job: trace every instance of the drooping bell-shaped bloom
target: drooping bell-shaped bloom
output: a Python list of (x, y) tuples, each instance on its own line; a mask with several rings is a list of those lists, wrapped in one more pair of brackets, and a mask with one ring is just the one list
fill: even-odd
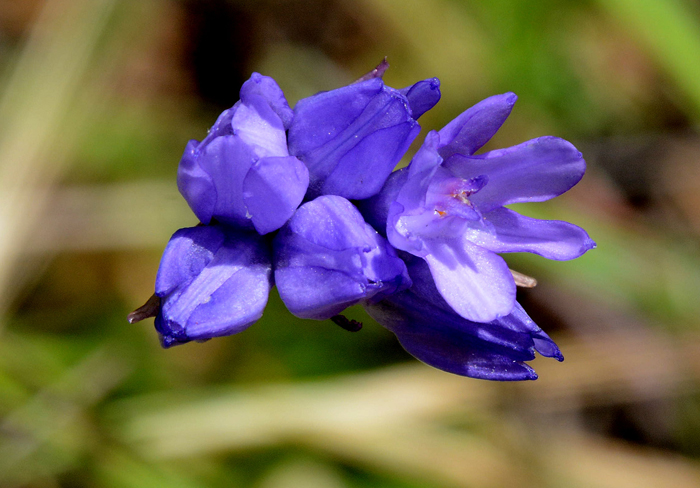
[(385, 85), (380, 76), (327, 92), (323, 92), (299, 101), (294, 108), (294, 119), (290, 127), (288, 136), (290, 153), (303, 161), (309, 169), (310, 178), (309, 197), (327, 194), (337, 195), (350, 199), (364, 199), (376, 194), (417, 135), (421, 128), (415, 120), (436, 104), (440, 97), (439, 82), (436, 78), (419, 82), (402, 90), (397, 90)]
[(489, 322), (512, 313), (515, 303), (515, 283), (506, 262), (495, 253), (531, 251), (550, 259), (563, 260), (577, 258), (595, 245), (584, 230), (566, 222), (538, 220), (523, 216), (503, 206), (511, 203), (544, 201), (560, 195), (576, 184), (585, 173), (585, 163), (579, 151), (567, 141), (553, 137), (538, 138), (510, 148), (474, 155), (495, 133), (509, 115), (516, 98), (514, 93), (490, 97), (463, 113), (438, 132), (431, 131), (407, 169), (392, 175), (381, 193), (362, 206), (368, 220), (377, 226), (386, 217), (386, 234), (392, 246), (424, 259), (429, 266), (437, 288), (447, 303), (462, 317), (475, 322)]
[(253, 231), (243, 231), (217, 224), (180, 229), (172, 236), (163, 254), (156, 279), (156, 294), (160, 299), (160, 311), (156, 317), (155, 324), (164, 347), (238, 333), (260, 318), (267, 302), (272, 279), (269, 247), (262, 237)]
[(395, 334), (404, 348), (416, 358), (434, 367), (455, 374), (483, 379), (505, 381), (537, 379), (537, 374), (525, 362), (535, 358), (535, 350), (544, 356), (563, 360), (563, 356), (554, 342), (534, 323), (517, 302), (510, 314), (487, 323), (474, 322), (457, 315), (445, 301), (434, 285), (430, 271), (423, 260), (409, 256), (406, 260), (409, 272), (414, 284), (410, 289), (388, 296), (380, 302), (364, 304), (365, 308), (372, 317)]
[(281, 90), (273, 79), (255, 73), (242, 86), (239, 101), (230, 109), (223, 112), (202, 142), (193, 140), (188, 143), (178, 169), (178, 188), (200, 221), (207, 225), (212, 219), (242, 229), (254, 229), (261, 234), (269, 233), (281, 227), (291, 216), (301, 202), (308, 187), (308, 170), (302, 162), (288, 153), (286, 132), (294, 116)]
[(376, 301), (411, 285), (405, 265), (385, 239), (366, 223), (358, 210), (346, 198), (328, 195), (319, 197), (302, 205), (274, 239), (274, 258), (275, 282), (281, 297), (290, 312), (301, 318), (328, 319), (338, 314), (348, 307), (361, 301)]

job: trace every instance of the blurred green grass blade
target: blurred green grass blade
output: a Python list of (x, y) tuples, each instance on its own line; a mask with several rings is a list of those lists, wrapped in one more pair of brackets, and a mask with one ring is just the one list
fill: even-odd
[(691, 103), (688, 109), (695, 119), (700, 118), (700, 21), (696, 10), (691, 9), (689, 3), (682, 0), (599, 0), (600, 4), (626, 28), (634, 32), (637, 38), (643, 42), (656, 61), (676, 82)]
[(0, 93), (0, 313), (7, 307), (16, 287), (12, 279), (16, 259), (41, 211), (50, 186), (60, 175), (66, 160), (66, 149), (71, 140), (65, 130), (65, 115), (82, 89), (81, 84), (116, 0), (53, 0), (45, 2), (19, 57)]
[(77, 364), (62, 372), (57, 380), (49, 384), (5, 415), (0, 423), (0, 432), (6, 435), (0, 437), (0, 484), (7, 482), (10, 486), (25, 484), (42, 477), (51, 477), (66, 471), (77, 464), (87, 448), (90, 434), (87, 427), (90, 409), (99, 403), (125, 380), (132, 368), (114, 353), (102, 347), (90, 353)]
[(104, 486), (116, 488), (199, 488), (201, 484), (191, 479), (183, 473), (170, 468), (163, 467), (152, 462), (145, 462), (130, 453), (112, 448), (105, 456), (101, 457), (96, 469), (96, 473), (98, 478)]

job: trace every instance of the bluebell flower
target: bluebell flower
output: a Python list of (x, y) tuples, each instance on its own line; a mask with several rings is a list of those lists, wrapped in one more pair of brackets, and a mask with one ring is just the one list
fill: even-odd
[(254, 229), (262, 235), (280, 228), (291, 216), (303, 199), (308, 187), (308, 170), (302, 162), (289, 154), (285, 131), (292, 122), (293, 114), (281, 90), (273, 79), (255, 73), (243, 85), (240, 92), (240, 101), (221, 114), (205, 139), (200, 142), (193, 140), (188, 143), (178, 169), (178, 188), (200, 221), (206, 225), (213, 220), (239, 228)]
[(534, 371), (525, 363), (539, 354), (563, 360), (560, 350), (515, 301), (515, 279), (498, 253), (528, 251), (553, 259), (573, 259), (596, 245), (581, 228), (564, 222), (529, 219), (504, 207), (511, 203), (548, 200), (568, 190), (580, 180), (586, 167), (580, 153), (568, 142), (552, 137), (536, 139), (511, 148), (474, 155), (504, 123), (516, 99), (513, 93), (491, 97), (463, 113), (438, 132), (430, 132), (408, 167), (391, 173), (420, 130), (417, 119), (440, 100), (439, 80), (431, 78), (399, 90), (386, 86), (380, 77), (389, 65), (383, 63), (352, 85), (302, 99), (292, 111), (276, 82), (255, 72), (240, 90), (240, 101), (222, 113), (203, 141), (189, 141), (178, 168), (178, 188), (202, 224), (175, 232), (165, 249), (156, 280), (156, 295), (128, 318), (133, 322), (152, 315), (164, 347), (241, 332), (261, 317), (274, 283), (289, 311), (298, 317), (332, 321), (351, 331), (362, 325), (340, 315), (346, 307), (361, 303), (377, 321), (395, 333), (406, 350), (425, 363), (456, 374), (494, 380), (536, 379)]
[(509, 314), (486, 323), (470, 321), (455, 313), (435, 287), (429, 268), (423, 260), (407, 255), (408, 269), (414, 284), (410, 289), (396, 293), (379, 302), (364, 305), (369, 314), (382, 325), (393, 332), (407, 352), (427, 364), (450, 373), (481, 379), (505, 381), (537, 379), (536, 372), (524, 362), (535, 359), (535, 352), (562, 361), (563, 356), (557, 346), (542, 329), (536, 325), (517, 302)]
[(304, 164), (287, 152), (286, 131), (294, 117), (281, 90), (273, 79), (256, 73), (242, 85), (239, 102), (221, 114), (205, 139), (188, 143), (178, 169), (178, 187), (199, 220), (206, 225), (180, 230), (174, 234), (163, 255), (156, 282), (156, 296), (160, 298), (155, 324), (164, 347), (240, 332), (261, 317), (272, 283), (270, 241), (261, 237), (278, 229), (290, 218), (302, 200), (308, 186), (308, 172)]
[[(156, 321), (163, 345), (167, 346), (240, 332), (261, 316), (272, 281), (269, 243), (274, 233), (292, 217), (307, 191), (309, 175), (306, 165), (288, 152), (286, 132), (292, 125), (295, 115), (275, 81), (256, 73), (241, 87), (239, 102), (221, 114), (203, 141), (189, 141), (178, 170), (178, 188), (204, 226), (180, 230), (174, 235), (163, 256), (157, 280), (156, 296), (160, 298)], [(340, 197), (328, 197), (305, 205), (298, 215), (277, 238), (277, 273), (281, 295), (293, 312), (303, 317), (330, 318), (357, 301), (376, 299), (410, 284), (403, 264), (389, 244), (370, 227), (350, 202)], [(362, 108), (366, 135), (382, 131), (381, 124), (390, 125), (398, 120), (381, 111), (395, 112), (406, 119), (384, 134), (385, 146), (410, 144), (405, 132), (418, 131), (407, 100), (415, 101), (417, 117), (435, 104), (440, 96), (436, 79), (418, 83), (401, 91), (385, 87), (382, 82), (369, 80), (369, 84), (380, 85), (379, 92), (371, 94), (373, 108)], [(329, 259), (335, 260), (337, 267), (324, 270), (335, 287), (306, 273), (314, 264)], [(214, 268), (192, 264), (191, 259), (204, 253), (210, 258)], [(374, 164), (365, 164), (366, 175), (377, 176)], [(311, 303), (303, 294), (311, 293), (316, 301)], [(321, 221), (309, 222), (310, 217), (322, 215)], [(342, 243), (344, 247), (340, 253), (332, 246)], [(369, 93), (364, 85), (358, 84), (362, 93)], [(313, 235), (302, 231), (306, 224)], [(319, 270), (315, 267), (312, 275), (318, 278)], [(307, 279), (291, 283), (304, 274)], [(323, 292), (309, 291), (312, 285)], [(385, 176), (377, 180), (380, 189)], [(301, 109), (302, 118), (310, 113)], [(342, 228), (344, 234), (332, 234)], [(402, 157), (404, 147), (395, 157)], [(250, 307), (245, 314), (242, 305)], [(270, 239), (260, 238), (268, 233)]]
[(438, 290), (447, 303), (463, 318), (477, 322), (490, 322), (511, 313), (515, 305), (515, 283), (507, 264), (497, 253), (532, 252), (551, 259), (564, 260), (576, 258), (596, 246), (584, 230), (566, 222), (538, 220), (523, 216), (505, 207), (511, 203), (544, 201), (560, 195), (575, 185), (585, 173), (585, 163), (579, 151), (567, 141), (554, 137), (538, 138), (507, 149), (497, 150), (478, 155), (473, 154), (488, 141), (507, 118), (516, 99), (513, 93), (488, 98), (460, 115), (439, 132), (431, 131), (407, 169), (395, 173), (387, 182), (383, 191), (362, 206), (368, 220), (376, 226), (386, 222), (386, 236), (394, 247), (422, 258), (427, 262)]
[(299, 317), (322, 320), (340, 314), (344, 309), (361, 301), (378, 301), (391, 294), (408, 287), (411, 283), (404, 263), (385, 239), (366, 223), (358, 210), (346, 198), (328, 195), (319, 197), (301, 206), (290, 220), (280, 231), (274, 241), (274, 270), (275, 282), (281, 297), (290, 312)]
[(162, 257), (156, 280), (155, 291), (160, 300), (160, 309), (154, 321), (164, 347), (238, 333), (249, 326), (260, 318), (266, 305), (272, 282), (272, 273), (269, 247), (264, 238), (253, 231), (238, 230), (219, 224), (179, 229), (169, 241)]
[(420, 82), (401, 90), (397, 90), (385, 85), (380, 77), (375, 77), (338, 89), (321, 93), (299, 101), (294, 108), (294, 118), (288, 133), (290, 153), (303, 161), (308, 168), (310, 177), (309, 198), (324, 194), (338, 195), (350, 199), (364, 199), (378, 193), (388, 176), (405, 153), (421, 128), (415, 120), (438, 102), (440, 97), (439, 82), (436, 78)]

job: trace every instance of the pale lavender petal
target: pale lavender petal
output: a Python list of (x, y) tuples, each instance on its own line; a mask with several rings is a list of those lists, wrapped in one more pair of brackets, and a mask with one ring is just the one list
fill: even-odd
[(440, 154), (445, 160), (454, 154), (471, 155), (489, 141), (502, 125), (509, 115), (518, 97), (513, 93), (504, 93), (506, 94), (492, 96), (478, 103), (458, 116), (439, 131), (441, 144)]
[(589, 250), (595, 248), (595, 243), (582, 228), (566, 222), (535, 219), (523, 216), (509, 209), (502, 207), (482, 215), (486, 224), (478, 228), (471, 228), (468, 234), (470, 240), (491, 251), (500, 253), (507, 252), (531, 252), (552, 260), (568, 260), (577, 258)]
[(586, 166), (581, 154), (571, 143), (557, 137), (541, 137), (510, 148), (492, 151), (479, 156), (467, 157), (456, 155), (445, 161), (442, 165), (461, 178), (472, 178), (484, 174), (488, 175), (489, 183), (480, 191), (472, 196), (471, 200), (484, 212), (512, 203), (545, 201), (555, 197), (569, 190), (582, 178)]
[[(498, 344), (512, 350), (529, 349), (534, 345), (535, 350), (545, 357), (553, 357), (560, 361), (564, 358), (557, 346), (547, 335), (529, 316), (517, 301), (510, 314), (499, 318), (488, 324), (470, 322), (463, 318), (453, 319), (454, 311), (444, 299), (436, 287), (429, 267), (423, 259), (408, 255), (402, 255), (406, 263), (413, 285), (409, 291), (417, 297), (411, 299), (414, 309), (419, 308), (421, 303), (426, 302), (432, 307), (437, 308), (453, 317), (445, 323), (455, 322), (459, 323), (458, 329), (465, 333), (469, 333), (480, 339), (486, 340), (491, 344)], [(495, 333), (500, 329), (505, 329), (520, 335), (525, 334), (528, 338), (524, 343), (522, 337), (510, 335), (501, 332)], [(431, 309), (424, 317), (433, 317), (436, 311)], [(436, 324), (435, 320), (424, 319), (421, 323)], [(479, 348), (488, 350), (490, 346), (482, 344)], [(393, 296), (388, 301), (396, 301)], [(505, 354), (502, 349), (499, 354)]]
[(243, 181), (243, 200), (256, 230), (263, 235), (278, 229), (289, 219), (302, 201), (308, 186), (308, 171), (303, 163), (293, 156), (281, 157), (262, 158), (254, 163)]
[(425, 239), (424, 244), (427, 253), (424, 257), (429, 266), (437, 288), (447, 303), (462, 317), (477, 322), (488, 322), (511, 313), (515, 303), (515, 284), (507, 265), (501, 257), (471, 242), (463, 237), (449, 239)]
[[(251, 264), (240, 257), (248, 251), (240, 243), (236, 245), (219, 252), (217, 256), (219, 265), (213, 274), (206, 276), (202, 275), (201, 285), (221, 284), (212, 292), (209, 299), (195, 308), (189, 318), (187, 330), (188, 337), (194, 340), (202, 340), (239, 333), (261, 318), (267, 302), (271, 285), (270, 280), (271, 268), (269, 264)], [(194, 282), (188, 291), (200, 283)], [(184, 300), (187, 296), (183, 294), (179, 300)], [(228, 269), (222, 269), (222, 262)], [(233, 265), (239, 263), (239, 267)]]
[(289, 156), (287, 145), (285, 130), (282, 120), (273, 110), (266, 99), (260, 95), (250, 95), (246, 101), (238, 105), (231, 122), (234, 134), (240, 137), (242, 141), (249, 145), (257, 157)]
[(484, 175), (468, 179), (458, 178), (441, 166), (435, 173), (427, 190), (425, 204), (426, 210), (430, 211), (439, 218), (452, 216), (471, 221), (481, 219), (481, 214), (469, 199), (471, 195), (482, 189), (488, 183), (488, 178)]
[(210, 129), (206, 137), (201, 141), (200, 150), (207, 146), (211, 141), (218, 137), (228, 135), (233, 135), (233, 130), (231, 123), (232, 118), (237, 108), (241, 104), (238, 101), (232, 108), (225, 110), (220, 114), (215, 123)]
[(394, 247), (414, 254), (422, 252), (423, 247), (420, 237), (420, 232), (414, 234), (414, 229), (406, 225), (407, 218), (418, 219), (429, 224), (434, 217), (432, 211), (425, 211), (426, 195), (433, 177), (440, 167), (442, 160), (437, 152), (439, 137), (434, 130), (427, 134), (425, 141), (412, 160), (408, 168), (408, 175), (405, 183), (399, 192), (394, 202), (389, 205), (387, 216), (387, 238)]
[[(438, 152), (440, 141), (439, 134), (435, 131), (430, 131), (426, 136), (424, 142), (416, 153), (408, 167), (409, 171), (409, 177), (414, 178), (419, 175), (430, 174), (444, 161)], [(424, 181), (421, 186), (426, 192), (429, 181)]]
[(209, 175), (201, 166), (198, 159), (199, 151), (199, 142), (195, 140), (191, 140), (187, 145), (179, 165), (177, 175), (177, 185), (180, 192), (199, 220), (204, 223), (208, 223), (211, 219), (216, 203), (216, 192), (214, 188), (214, 183)]
[(265, 99), (270, 107), (283, 123), (285, 130), (289, 128), (293, 119), (293, 111), (289, 106), (283, 92), (273, 78), (254, 72), (241, 88), (240, 95), (241, 102), (245, 104), (254, 97), (259, 96)]
[(215, 139), (202, 151), (198, 160), (201, 167), (210, 177), (214, 184), (214, 191), (216, 202), (209, 220), (201, 220), (207, 224), (212, 217), (221, 222), (244, 228), (253, 228), (243, 198), (243, 181), (256, 158), (249, 145), (237, 136), (223, 136)]

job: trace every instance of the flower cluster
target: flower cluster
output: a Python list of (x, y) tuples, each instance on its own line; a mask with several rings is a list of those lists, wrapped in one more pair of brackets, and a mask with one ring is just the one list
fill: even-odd
[(529, 219), (505, 207), (510, 203), (548, 200), (568, 190), (580, 180), (586, 168), (581, 155), (568, 141), (546, 136), (511, 148), (475, 155), (506, 120), (517, 97), (511, 93), (491, 97), (468, 109), (439, 131), (430, 131), (407, 168), (393, 171), (421, 129), (416, 120), (440, 100), (439, 82), (435, 77), (399, 90), (386, 86), (382, 79), (384, 64), (351, 85), (303, 99), (292, 110), (274, 79), (255, 73), (241, 88), (239, 101), (220, 116), (203, 141), (190, 140), (178, 168), (177, 186), (201, 224), (177, 231), (166, 246), (156, 280), (154, 298), (130, 316), (130, 322), (152, 315), (164, 347), (238, 333), (261, 318), (272, 286), (276, 286), (288, 310), (297, 317), (321, 320), (330, 319), (351, 330), (361, 326), (339, 314), (347, 307), (360, 302), (379, 323), (394, 332), (406, 350), (425, 363), (456, 374), (492, 380), (536, 379), (534, 371), (524, 362), (540, 355), (564, 359), (555, 343), (528, 316), (515, 299), (516, 277), (498, 253), (526, 251), (559, 260), (576, 258), (596, 245), (583, 230), (569, 223)]

